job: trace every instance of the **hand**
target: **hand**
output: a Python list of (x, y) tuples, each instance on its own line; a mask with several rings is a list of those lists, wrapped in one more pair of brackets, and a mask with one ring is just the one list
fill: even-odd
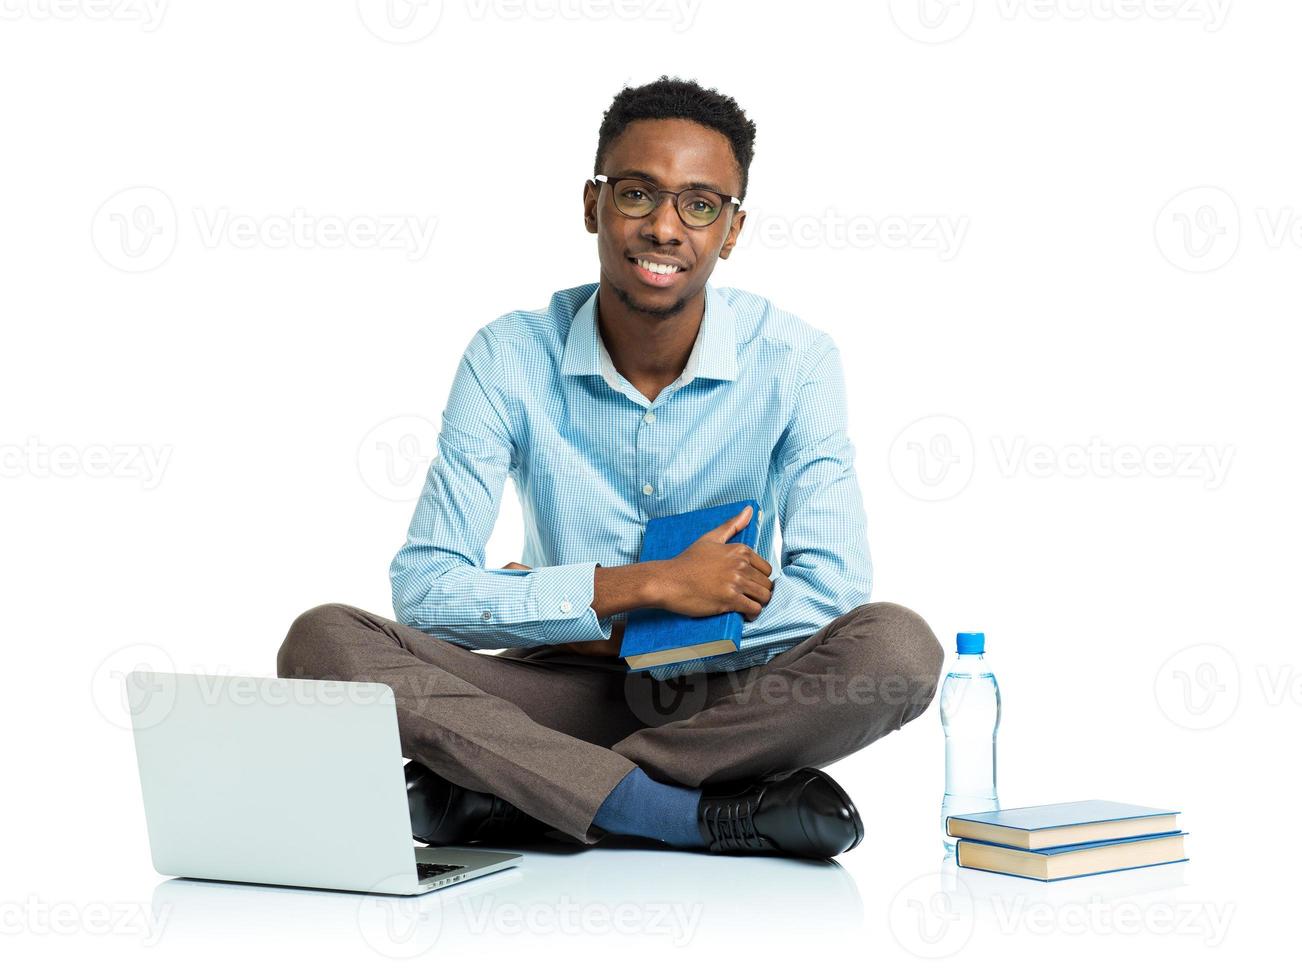
[(739, 543), (727, 544), (730, 537), (748, 525), (752, 517), (752, 508), (748, 504), (739, 514), (703, 535), (675, 558), (666, 560), (657, 576), (658, 606), (687, 616), (702, 617), (733, 611), (741, 612), (749, 622), (754, 620), (772, 596), (771, 565), (750, 547)]
[[(585, 641), (560, 644), (556, 645), (556, 649), (585, 656), (604, 656), (613, 657), (618, 656), (624, 630), (625, 623), (621, 620), (613, 623), (610, 639), (606, 640)], [(510, 562), (502, 568), (511, 569), (531, 570), (529, 566), (515, 562)]]

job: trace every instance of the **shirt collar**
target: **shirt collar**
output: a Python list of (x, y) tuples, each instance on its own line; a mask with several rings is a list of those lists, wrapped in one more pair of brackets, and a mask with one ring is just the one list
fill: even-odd
[[(707, 377), (731, 381), (737, 376), (736, 331), (732, 311), (717, 289), (707, 282), (705, 289), (705, 307), (699, 331), (681, 378), (683, 386), (697, 377)], [(614, 388), (619, 389), (618, 374), (597, 328), (596, 315), (598, 286), (574, 315), (567, 337), (562, 363), (562, 373), (568, 375), (601, 375)]]

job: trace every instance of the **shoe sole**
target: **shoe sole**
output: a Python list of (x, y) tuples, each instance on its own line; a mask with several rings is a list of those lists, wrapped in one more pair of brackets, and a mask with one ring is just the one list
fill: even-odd
[(856, 807), (845, 791), (835, 780), (822, 770), (809, 767), (797, 770), (798, 775), (809, 774), (822, 780), (834, 790), (840, 800), (852, 817), (856, 835), (854, 842), (841, 853), (845, 853), (855, 848), (863, 841), (865, 834), (864, 825)]

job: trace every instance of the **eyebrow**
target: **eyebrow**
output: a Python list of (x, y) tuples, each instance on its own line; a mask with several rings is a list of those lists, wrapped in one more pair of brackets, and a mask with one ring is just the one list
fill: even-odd
[[(636, 177), (647, 181), (659, 187), (664, 185), (656, 178), (646, 172), (635, 170), (626, 170), (616, 175), (615, 179), (625, 177)], [(702, 189), (709, 190), (724, 197), (734, 196), (712, 184), (699, 181), (695, 181), (687, 184), (683, 189)]]

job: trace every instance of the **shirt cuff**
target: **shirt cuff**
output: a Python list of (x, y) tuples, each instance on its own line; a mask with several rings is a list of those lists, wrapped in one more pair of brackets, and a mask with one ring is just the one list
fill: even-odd
[(612, 617), (598, 618), (591, 604), (595, 594), (595, 569), (599, 563), (593, 561), (541, 567), (532, 573), (536, 616), (539, 621), (569, 620), (571, 629), (565, 630), (567, 642), (609, 639), (612, 626)]

